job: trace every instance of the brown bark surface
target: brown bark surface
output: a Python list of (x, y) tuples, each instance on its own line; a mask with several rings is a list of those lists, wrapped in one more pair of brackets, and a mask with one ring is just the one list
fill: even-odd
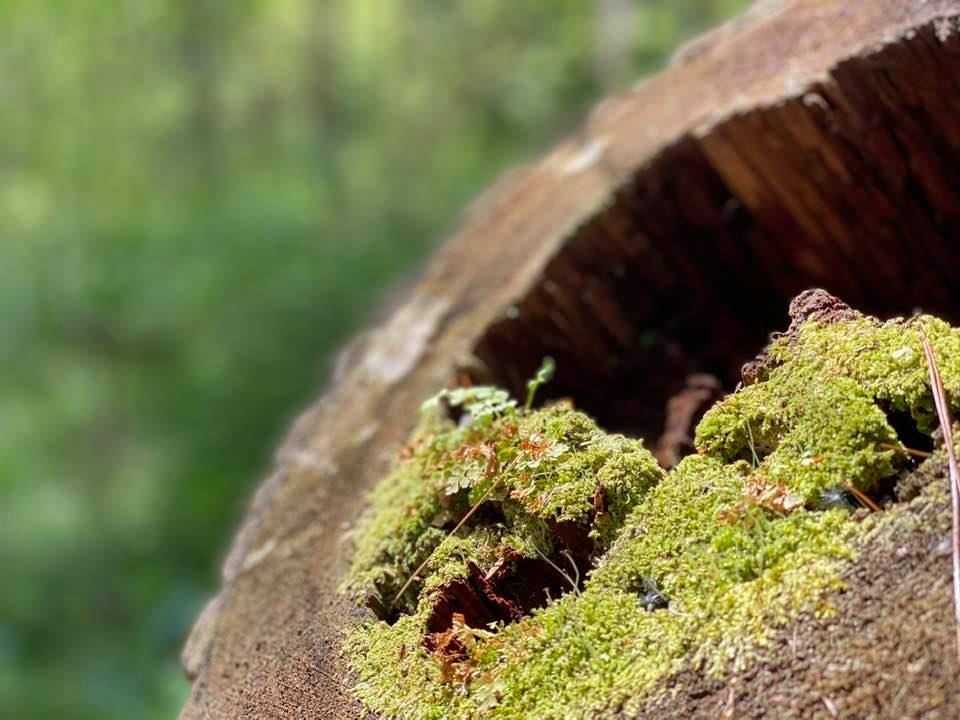
[(545, 353), (556, 356), (559, 372), (550, 392), (572, 398), (609, 428), (635, 432), (655, 441), (664, 427), (664, 408), (695, 373), (709, 373), (731, 390), (742, 363), (758, 351), (769, 329), (781, 327), (788, 298), (807, 286), (824, 286), (859, 309), (882, 315), (910, 312), (917, 305), (956, 321), (960, 316), (960, 267), (954, 247), (960, 222), (960, 2), (952, 0), (790, 0), (756, 5), (753, 12), (686, 47), (663, 73), (596, 108), (580, 131), (533, 167), (514, 171), (468, 208), (461, 228), (436, 256), (407, 300), (386, 323), (358, 338), (341, 356), (328, 392), (298, 420), (277, 455), (275, 469), (257, 491), (223, 568), (223, 587), (198, 620), (182, 657), (194, 685), (182, 718), (328, 718), (357, 716), (337, 654), (342, 629), (358, 614), (334, 589), (349, 557), (342, 533), (364, 509), (363, 494), (376, 481), (409, 430), (421, 400), (459, 373), (519, 390)]

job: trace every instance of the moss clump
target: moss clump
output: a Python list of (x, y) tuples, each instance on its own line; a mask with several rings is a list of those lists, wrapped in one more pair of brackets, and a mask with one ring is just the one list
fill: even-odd
[[(460, 427), (430, 410), (392, 472), (371, 496), (371, 510), (356, 529), (357, 544), (353, 565), (343, 589), (387, 614), (394, 596), (420, 563), (429, 556), (423, 584), (415, 583), (398, 603), (398, 609), (413, 611), (425, 592), (455, 577), (466, 577), (469, 561), (486, 570), (509, 548), (521, 557), (552, 556), (557, 548), (556, 527), (563, 522), (578, 527), (597, 553), (607, 549), (629, 511), (664, 474), (640, 441), (602, 432), (591, 419), (562, 402), (537, 412), (523, 412), (503, 404), (498, 412)], [(486, 496), (487, 509), (482, 508), (475, 521), (448, 538), (449, 532), (470, 507)]]
[[(580, 593), (570, 593), (518, 623), (477, 636), (457, 682), (441, 682), (442, 667), (421, 647), (427, 615), (425, 609), (390, 626), (378, 621), (356, 628), (346, 646), (348, 657), (362, 679), (355, 690), (368, 705), (386, 714), (414, 717), (458, 717), (488, 711), (497, 717), (571, 717), (639, 701), (659, 680), (693, 663), (718, 673), (731, 661), (743, 661), (750, 646), (800, 612), (828, 613), (823, 592), (839, 585), (840, 561), (853, 557), (848, 543), (858, 528), (843, 510), (816, 512), (799, 509), (785, 516), (757, 506), (743, 507), (744, 472), (742, 466), (726, 466), (711, 457), (688, 457), (631, 512), (619, 538)], [(645, 610), (644, 594), (653, 583), (669, 601), (667, 609)]]
[(806, 322), (796, 332), (781, 337), (768, 349), (769, 365), (765, 380), (745, 388), (710, 409), (697, 428), (696, 445), (699, 450), (728, 462), (736, 460), (761, 461), (755, 473), (773, 482), (782, 483), (811, 503), (818, 502), (823, 491), (849, 484), (868, 492), (879, 480), (892, 476), (901, 466), (905, 456), (886, 412), (910, 415), (920, 431), (928, 431), (936, 424), (924, 357), (916, 325), (922, 325), (939, 360), (945, 386), (950, 397), (960, 397), (960, 334), (936, 318), (924, 317), (910, 321), (894, 320), (886, 322), (860, 316), (847, 321), (831, 323)]
[[(748, 664), (752, 649), (800, 613), (830, 614), (829, 591), (841, 586), (841, 569), (855, 554), (855, 541), (872, 524), (856, 522), (843, 504), (825, 509), (822, 496), (847, 483), (866, 491), (897, 470), (901, 454), (880, 444), (899, 445), (884, 410), (909, 413), (923, 430), (930, 427), (932, 409), (917, 332), (908, 321), (881, 322), (856, 316), (834, 324), (809, 322), (771, 346), (765, 377), (714, 406), (696, 431), (700, 454), (686, 458), (664, 478), (638, 442), (604, 434), (589, 419), (565, 405), (528, 413), (511, 409), (476, 427), (459, 428), (437, 420), (414, 441), (409, 454), (373, 495), (373, 512), (362, 525), (356, 560), (347, 587), (359, 597), (372, 588), (396, 587), (432, 549), (424, 581), (403, 607), (409, 612), (393, 624), (372, 620), (351, 630), (343, 652), (359, 678), (356, 694), (371, 708), (392, 717), (565, 717), (637, 711), (667, 677), (692, 666), (716, 674)], [(585, 584), (515, 622), (490, 628), (455, 627), (451, 630), (463, 652), (454, 665), (423, 647), (435, 591), (451, 577), (465, 576), (467, 561), (488, 568), (508, 545), (527, 557), (556, 550), (555, 524), (565, 520), (587, 528), (596, 545), (596, 558)], [(937, 320), (925, 317), (922, 324), (936, 351), (948, 391), (960, 398), (960, 334)], [(463, 535), (441, 541), (445, 530), (492, 486), (504, 517), (464, 528)]]

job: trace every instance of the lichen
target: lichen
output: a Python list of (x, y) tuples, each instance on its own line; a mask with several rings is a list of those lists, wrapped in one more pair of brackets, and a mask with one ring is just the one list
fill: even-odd
[[(429, 556), (422, 578), (400, 602), (394, 623), (371, 619), (351, 629), (343, 653), (358, 678), (355, 693), (370, 708), (390, 717), (570, 717), (637, 712), (667, 678), (689, 667), (717, 675), (747, 666), (756, 647), (800, 614), (830, 615), (830, 592), (842, 586), (842, 568), (856, 557), (857, 542), (878, 525), (858, 520), (847, 502), (834, 502), (838, 487), (868, 493), (903, 469), (906, 456), (886, 413), (907, 413), (925, 433), (933, 427), (933, 409), (917, 329), (920, 324), (933, 345), (950, 397), (960, 397), (960, 333), (934, 318), (885, 322), (858, 316), (836, 323), (808, 322), (773, 343), (760, 381), (727, 397), (708, 412), (695, 432), (698, 452), (664, 475), (639, 441), (605, 433), (566, 403), (533, 412), (509, 406), (484, 423), (459, 425), (430, 414), (395, 468), (371, 496), (371, 513), (358, 525), (356, 558), (344, 589), (382, 609), (417, 566)], [(473, 628), (455, 624), (451, 630), (464, 653), (455, 662), (432, 655), (424, 644), (433, 605), (445, 582), (467, 575), (469, 562), (485, 571), (504, 557), (504, 546), (524, 557), (552, 556), (564, 545), (555, 532), (558, 522), (583, 527), (594, 546), (587, 580), (516, 622)], [(500, 511), (449, 536), (451, 526), (482, 498), (494, 499)]]

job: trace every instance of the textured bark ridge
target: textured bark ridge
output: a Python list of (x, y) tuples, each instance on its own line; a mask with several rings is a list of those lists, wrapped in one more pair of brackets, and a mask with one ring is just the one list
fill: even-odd
[[(418, 403), (457, 376), (502, 385), (522, 395), (522, 384), (547, 353), (557, 358), (558, 376), (549, 393), (570, 398), (607, 428), (645, 436), (650, 446), (697, 417), (674, 400), (691, 390), (688, 378), (707, 375), (728, 391), (740, 380), (741, 365), (766, 343), (768, 330), (783, 326), (782, 310), (793, 295), (813, 285), (826, 288), (859, 309), (878, 315), (908, 314), (918, 307), (956, 323), (960, 318), (960, 268), (954, 246), (960, 227), (960, 9), (957, 0), (818, 0), (758, 4), (752, 13), (687, 47), (664, 73), (597, 107), (579, 133), (532, 167), (512, 172), (468, 209), (461, 228), (436, 256), (407, 300), (384, 325), (358, 338), (342, 355), (328, 392), (298, 420), (276, 458), (276, 469), (257, 491), (224, 565), (223, 587), (198, 620), (182, 657), (194, 687), (182, 718), (356, 717), (360, 713), (337, 653), (344, 628), (362, 613), (335, 591), (349, 558), (342, 534), (364, 508), (364, 492), (380, 478), (409, 431)], [(729, 709), (727, 686), (697, 688), (691, 679), (682, 716)], [(801, 716), (829, 713), (836, 691), (825, 699), (791, 695), (785, 709)], [(823, 677), (816, 656), (798, 654), (806, 664), (789, 672), (797, 679)], [(742, 687), (761, 688), (770, 665)]]

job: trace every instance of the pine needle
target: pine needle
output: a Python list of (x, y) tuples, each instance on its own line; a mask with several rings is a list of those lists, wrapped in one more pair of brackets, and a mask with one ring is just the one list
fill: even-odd
[(952, 426), (946, 396), (934, 353), (921, 327), (920, 337), (927, 363), (933, 396), (947, 451), (953, 515), (952, 520), (952, 549), (954, 601), (957, 653), (958, 662), (960, 662), (960, 471), (958, 467)]
[(857, 498), (862, 503), (873, 512), (881, 512), (882, 510), (872, 499), (860, 490), (850, 483), (848, 482), (846, 485), (847, 490)]
[(882, 448), (892, 450), (920, 458), (928, 458), (932, 457), (933, 453), (903, 446), (900, 446), (889, 443), (879, 443), (878, 446)]
[[(461, 527), (472, 517), (483, 503), (497, 486), (503, 476), (497, 478), (457, 524), (447, 535), (444, 541), (458, 532)], [(423, 570), (433, 555), (432, 551), (409, 577), (394, 597), (391, 603), (391, 607), (395, 606), (398, 601), (404, 593)]]
[(561, 551), (572, 565), (575, 575), (575, 579), (553, 562), (542, 552), (534, 545), (534, 549), (541, 558), (544, 561), (563, 577), (570, 585), (575, 594), (579, 596), (579, 571), (575, 562), (569, 552), (565, 550)]
[(760, 462), (755, 446), (751, 425), (748, 420), (747, 424), (749, 447), (751, 451), (753, 462), (753, 468), (756, 469), (760, 466)]

